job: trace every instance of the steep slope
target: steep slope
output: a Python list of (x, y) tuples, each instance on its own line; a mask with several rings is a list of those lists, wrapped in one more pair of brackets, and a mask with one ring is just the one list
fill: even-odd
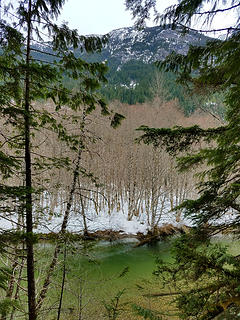
[[(182, 108), (187, 116), (198, 108), (199, 100), (197, 97), (189, 97), (186, 93), (183, 87), (175, 83), (175, 75), (168, 73), (164, 73), (159, 76), (159, 72), (154, 64), (155, 61), (164, 59), (169, 54), (173, 51), (182, 54), (186, 54), (190, 45), (204, 45), (210, 38), (195, 32), (183, 35), (180, 29), (174, 30), (167, 29), (157, 26), (139, 31), (133, 28), (123, 28), (111, 31), (109, 34), (109, 40), (101, 52), (92, 54), (87, 54), (79, 50), (75, 53), (80, 57), (89, 61), (106, 62), (109, 68), (107, 75), (108, 83), (99, 90), (109, 102), (115, 100), (125, 103), (132, 104), (150, 101), (157, 96), (166, 101), (177, 99), (181, 108)], [(41, 53), (42, 52), (49, 52), (48, 46), (47, 48), (36, 46), (35, 58), (40, 59), (44, 56), (43, 60), (47, 59), (50, 61), (55, 58)], [(66, 78), (69, 88), (76, 86), (76, 82), (71, 82)]]
[(118, 100), (124, 103), (132, 104), (150, 101), (156, 96), (160, 96), (166, 101), (173, 99), (177, 99), (184, 112), (188, 115), (198, 108), (199, 99), (195, 97), (189, 97), (182, 86), (175, 83), (175, 75), (168, 73), (164, 73), (159, 78), (159, 72), (154, 64), (155, 61), (162, 60), (173, 51), (175, 51), (180, 54), (186, 54), (190, 45), (204, 45), (210, 38), (195, 32), (183, 35), (180, 29), (174, 30), (166, 29), (158, 26), (156, 27), (146, 28), (140, 31), (133, 28), (123, 28), (111, 31), (109, 34), (109, 41), (101, 53), (90, 55), (83, 54), (84, 58), (91, 61), (106, 61), (109, 67), (109, 71), (107, 75), (108, 80), (108, 84), (101, 89), (101, 93), (105, 96), (108, 101)]
[(204, 45), (209, 38), (196, 32), (192, 32), (188, 34), (182, 35), (180, 29), (175, 30), (165, 29), (161, 27), (158, 26), (154, 27), (149, 27), (139, 31), (132, 27), (128, 28), (123, 28), (111, 31), (109, 34), (109, 42), (98, 56), (98, 60), (104, 61), (105, 60), (111, 61), (113, 59), (120, 65), (132, 60), (137, 60), (146, 63), (150, 63), (164, 59), (167, 55), (173, 51), (182, 54), (186, 54), (190, 44)]

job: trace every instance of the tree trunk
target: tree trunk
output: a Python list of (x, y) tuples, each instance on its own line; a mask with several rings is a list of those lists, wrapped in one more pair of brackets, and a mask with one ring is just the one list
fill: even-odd
[(83, 218), (84, 230), (84, 236), (87, 237), (88, 235), (88, 230), (85, 211), (83, 200), (83, 199), (81, 191), (81, 188), (80, 190), (80, 195), (79, 193), (80, 199), (81, 209), (81, 213)]
[(82, 320), (83, 303), (83, 289), (82, 280), (80, 277), (80, 281), (79, 296), (79, 311), (78, 320)]
[[(20, 266), (20, 272), (19, 270), (20, 279), (19, 277), (17, 282), (16, 280), (17, 270), (19, 266), (19, 262), (20, 258), (19, 254), (20, 244), (16, 244), (14, 247), (13, 252), (13, 262), (11, 268), (11, 274), (10, 278), (8, 282), (8, 286), (6, 292), (6, 298), (13, 300), (13, 295), (15, 282), (16, 282), (16, 292), (18, 291), (21, 279), (22, 265), (23, 267), (24, 261), (24, 255), (21, 259)], [(17, 231), (22, 231), (19, 224), (23, 224), (24, 217), (23, 219), (22, 205), (20, 211), (18, 207), (18, 222)], [(3, 316), (2, 314), (1, 320), (6, 320), (7, 318), (7, 314), (6, 312)], [(17, 199), (17, 201), (21, 202), (21, 199)], [(24, 247), (24, 243), (22, 243), (23, 249)], [(13, 306), (13, 310), (15, 309)], [(16, 301), (17, 299), (14, 298)]]
[(61, 291), (59, 303), (58, 312), (57, 320), (60, 320), (61, 312), (63, 297), (65, 283), (66, 271), (66, 254), (67, 256), (66, 241), (65, 243), (64, 252), (63, 271), (62, 280)]
[[(26, 258), (22, 257), (21, 264), (18, 277), (16, 285), (16, 289), (14, 297), (14, 299), (16, 302), (19, 298), (20, 283), (21, 283), (22, 276), (24, 265), (25, 259)], [(11, 313), (10, 320), (14, 320), (15, 310), (16, 312), (16, 307), (14, 306)], [(24, 243), (23, 245), (23, 251), (24, 249)]]
[(29, 69), (30, 59), (30, 50), (31, 28), (32, 2), (33, 1), (29, 0), (28, 4), (27, 31), (27, 43), (26, 66), (25, 91), (24, 120), (25, 142), (25, 173), (26, 195), (25, 199), (26, 215), (26, 237), (27, 259), (27, 272), (28, 294), (28, 304), (29, 320), (35, 320), (37, 317), (36, 312), (35, 289), (34, 261), (33, 238), (33, 223), (32, 190), (31, 156), (30, 145), (30, 73)]

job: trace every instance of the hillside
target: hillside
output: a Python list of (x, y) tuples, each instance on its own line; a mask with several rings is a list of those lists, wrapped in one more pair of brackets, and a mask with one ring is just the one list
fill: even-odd
[[(197, 124), (204, 128), (220, 125), (209, 113), (197, 112), (186, 118), (175, 100), (164, 104), (156, 97), (151, 103), (136, 104), (131, 106), (114, 101), (110, 104), (110, 108), (124, 115), (126, 118), (118, 129), (110, 128), (108, 117), (101, 117), (99, 109), (92, 114), (87, 116), (85, 129), (87, 136), (90, 132), (94, 139), (86, 139), (86, 151), (82, 153), (81, 166), (81, 188), (87, 221), (87, 225), (91, 231), (105, 229), (123, 230), (127, 233), (133, 233), (133, 229), (140, 231), (146, 230), (157, 224), (161, 225), (170, 222), (176, 224), (185, 222), (180, 212), (169, 212), (185, 198), (192, 198), (196, 197), (195, 188), (195, 180), (192, 172), (177, 174), (175, 160), (168, 156), (164, 150), (141, 144), (136, 144), (135, 140), (141, 133), (135, 129), (142, 125), (147, 125), (151, 127), (171, 127), (175, 125), (190, 126)], [(68, 189), (72, 181), (71, 171), (64, 168), (52, 168), (51, 172), (47, 170), (40, 176), (34, 173), (34, 184), (43, 186), (48, 191), (41, 194), (38, 206), (44, 205), (44, 217), (48, 217), (47, 229), (55, 232), (61, 224), (61, 217), (60, 213), (64, 211), (68, 197)], [(34, 144), (39, 146), (38, 151), (43, 156), (55, 157), (66, 154), (72, 159), (76, 154), (70, 152), (63, 142), (56, 149), (57, 141), (56, 134), (48, 131), (42, 130), (38, 138), (34, 140)], [(81, 205), (79, 194), (76, 194), (72, 214), (73, 221), (68, 228), (73, 231), (84, 229)], [(68, 125), (70, 131), (75, 131), (79, 123)], [(46, 106), (49, 111), (54, 110), (54, 106), (50, 101)], [(38, 103), (35, 107), (42, 109), (42, 104)], [(40, 229), (46, 232), (45, 223)], [(40, 214), (38, 223), (43, 222)]]
[(167, 29), (157, 26), (138, 31), (133, 28), (123, 28), (111, 31), (109, 34), (109, 42), (103, 49), (101, 53), (90, 55), (82, 54), (83, 58), (92, 61), (106, 61), (109, 68), (107, 76), (109, 82), (101, 88), (101, 93), (105, 96), (108, 101), (118, 100), (124, 103), (133, 104), (151, 101), (157, 96), (166, 101), (177, 99), (186, 116), (192, 113), (199, 107), (199, 99), (195, 96), (190, 97), (184, 88), (175, 82), (176, 78), (174, 74), (168, 73), (160, 73), (154, 62), (162, 60), (173, 51), (175, 51), (180, 54), (186, 54), (190, 45), (203, 45), (212, 38), (210, 38), (195, 32), (183, 35), (180, 29), (174, 30)]
[[(195, 32), (192, 32), (183, 36), (180, 30), (163, 29), (162, 27), (157, 26), (138, 31), (133, 28), (123, 28), (111, 31), (109, 34), (109, 40), (101, 52), (90, 54), (83, 53), (79, 50), (75, 52), (77, 56), (92, 62), (106, 62), (108, 66), (108, 71), (107, 75), (108, 83), (102, 86), (100, 90), (101, 94), (105, 97), (108, 102), (117, 100), (123, 103), (133, 104), (151, 101), (156, 97), (161, 97), (162, 100), (169, 101), (173, 99), (177, 99), (186, 116), (192, 113), (199, 107), (199, 101), (198, 97), (190, 97), (186, 92), (185, 88), (175, 82), (175, 75), (168, 73), (164, 73), (160, 74), (154, 62), (163, 59), (174, 50), (180, 54), (186, 54), (190, 45), (204, 45), (210, 38)], [(35, 51), (34, 58), (45, 60), (53, 60), (55, 57), (44, 55)], [(48, 47), (40, 46), (36, 45), (35, 48), (43, 52), (49, 52)], [(65, 79), (70, 89), (77, 85), (75, 82), (71, 82), (66, 77)]]
[(114, 30), (109, 33), (109, 40), (102, 52), (91, 57), (97, 58), (98, 61), (102, 61), (106, 60), (111, 63), (115, 60), (115, 64), (119, 67), (129, 61), (134, 60), (140, 61), (146, 63), (152, 63), (158, 60), (164, 59), (167, 55), (173, 51), (182, 54), (186, 54), (190, 45), (204, 45), (210, 38), (195, 32), (183, 35), (182, 34), (180, 29), (174, 30), (168, 29), (164, 29), (161, 27), (158, 26), (154, 27), (149, 27), (139, 31), (132, 27)]

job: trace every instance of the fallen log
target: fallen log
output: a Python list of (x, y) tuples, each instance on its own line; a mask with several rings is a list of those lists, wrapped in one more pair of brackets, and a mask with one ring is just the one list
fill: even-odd
[(146, 244), (150, 244), (160, 240), (158, 235), (155, 235), (147, 237), (146, 238), (142, 240), (138, 243), (135, 246), (134, 244), (134, 248), (136, 248), (142, 246)]
[(157, 241), (163, 240), (170, 236), (180, 233), (189, 233), (190, 231), (190, 227), (184, 225), (180, 227), (173, 226), (172, 224), (166, 224), (162, 226), (154, 228), (153, 232), (149, 230), (147, 234), (139, 233), (137, 235), (137, 239), (140, 241), (133, 247), (138, 247), (142, 246), (146, 244), (152, 244), (156, 242)]

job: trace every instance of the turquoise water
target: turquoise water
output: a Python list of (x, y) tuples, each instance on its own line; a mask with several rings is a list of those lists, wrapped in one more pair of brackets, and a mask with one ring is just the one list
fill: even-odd
[[(120, 300), (129, 303), (135, 302), (142, 295), (143, 291), (153, 283), (157, 286), (157, 281), (152, 274), (155, 267), (155, 260), (157, 256), (166, 261), (170, 259), (170, 242), (160, 242), (153, 246), (144, 246), (136, 248), (133, 246), (137, 243), (130, 240), (123, 241), (109, 242), (102, 241), (89, 245), (93, 248), (84, 250), (81, 244), (76, 244), (74, 250), (69, 247), (67, 251), (65, 287), (63, 301), (63, 314), (67, 316), (67, 319), (76, 319), (79, 312), (80, 298), (81, 296), (81, 303), (84, 307), (83, 312), (85, 319), (104, 319), (104, 302), (109, 303), (116, 296), (118, 292), (124, 289), (124, 294)], [(54, 305), (56, 301), (59, 301), (63, 271), (62, 258), (64, 257), (61, 255), (61, 261), (58, 265), (49, 294), (50, 300), (46, 303)], [(52, 248), (47, 245), (42, 251), (42, 254), (47, 252), (46, 261)], [(49, 315), (55, 316), (56, 310), (50, 313), (44, 314), (42, 320), (50, 319)], [(69, 316), (72, 311), (72, 317)], [(99, 317), (95, 318), (98, 313)]]
[(119, 241), (110, 243), (108, 242), (100, 241), (87, 256), (75, 255), (70, 259), (74, 259), (70, 262), (79, 266), (79, 270), (88, 270), (93, 277), (103, 273), (106, 276), (114, 276), (118, 277), (125, 268), (129, 270), (127, 274), (129, 279), (137, 279), (143, 277), (151, 277), (151, 275), (155, 266), (155, 260), (158, 255), (163, 259), (167, 261), (170, 257), (170, 246), (169, 242), (160, 242), (153, 246), (134, 247), (135, 243), (131, 241)]
[(156, 284), (157, 280), (152, 274), (155, 268), (155, 261), (157, 256), (166, 261), (170, 259), (170, 243), (166, 242), (160, 242), (154, 246), (146, 246), (134, 248), (135, 243), (130, 241), (110, 242), (99, 241), (94, 247), (87, 256), (83, 256), (80, 248), (79, 253), (68, 256), (67, 260), (68, 280), (68, 287), (75, 292), (80, 292), (83, 287), (86, 296), (91, 296), (93, 300), (104, 301), (108, 301), (115, 297), (118, 292), (124, 289), (124, 299), (129, 299), (134, 298), (140, 294), (139, 290), (146, 290), (152, 283)]

